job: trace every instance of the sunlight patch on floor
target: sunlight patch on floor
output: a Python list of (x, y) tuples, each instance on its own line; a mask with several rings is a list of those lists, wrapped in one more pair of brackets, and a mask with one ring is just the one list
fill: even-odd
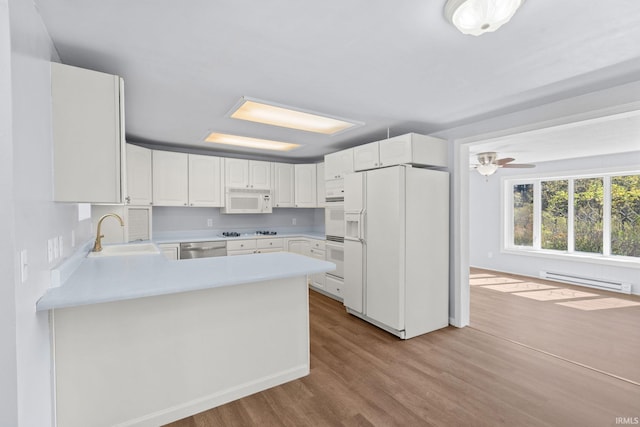
[(596, 310), (619, 308), (635, 306), (640, 306), (640, 302), (636, 302), (612, 297), (613, 298), (601, 298), (577, 301), (557, 302), (555, 304), (573, 308), (587, 311)]
[(504, 292), (512, 292), (525, 291), (538, 290), (555, 289), (558, 287), (538, 283), (528, 282), (522, 282), (518, 283), (514, 283), (495, 285), (486, 285), (481, 287), (497, 291)]
[(492, 276), (488, 275), (488, 277), (471, 277), (474, 275), (470, 276), (469, 284), (472, 286), (496, 285), (501, 284), (520, 283), (523, 281), (521, 280), (506, 277)]
[(540, 301), (547, 301), (578, 298), (599, 296), (601, 295), (579, 291), (568, 289), (561, 288), (559, 289), (555, 289), (536, 291), (513, 293), (515, 295)]

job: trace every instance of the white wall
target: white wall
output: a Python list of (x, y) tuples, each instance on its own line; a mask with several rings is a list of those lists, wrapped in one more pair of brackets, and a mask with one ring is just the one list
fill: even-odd
[(11, 122), (11, 98), (10, 45), (8, 0), (0, 0), (0, 154), (0, 202), (2, 206), (0, 210), (0, 234), (2, 238), (0, 245), (0, 425), (15, 426), (18, 420), (17, 399), (16, 319), (15, 315), (14, 256), (13, 206), (11, 202), (13, 190), (12, 182), (13, 178)]
[[(320, 232), (324, 232), (324, 209), (302, 208), (277, 208), (270, 214), (221, 214), (219, 208), (168, 207), (153, 207), (153, 232), (180, 231), (207, 230), (207, 219), (213, 219), (212, 229), (241, 231), (247, 229), (255, 230), (286, 229), (314, 230)], [(294, 218), (297, 224), (292, 224)]]
[(549, 270), (624, 281), (634, 284), (633, 293), (640, 294), (640, 269), (628, 268), (571, 260), (559, 260), (532, 256), (501, 253), (501, 184), (501, 176), (515, 176), (561, 172), (575, 172), (623, 167), (639, 168), (640, 164), (640, 151), (629, 153), (541, 163), (534, 169), (517, 170), (502, 169), (488, 179), (474, 172), (470, 174), (470, 262), (472, 266), (538, 277), (541, 270)]
[[(11, 68), (11, 112), (6, 112), (7, 97), (1, 96), (0, 114), (3, 126), (1, 148), (2, 189), (0, 195), (3, 206), (0, 218), (2, 241), (0, 245), (3, 264), (0, 264), (2, 305), (2, 373), (0, 425), (15, 426), (52, 426), (52, 390), (48, 314), (35, 312), (35, 303), (50, 285), (50, 269), (55, 263), (49, 263), (47, 257), (47, 239), (63, 236), (63, 254), (68, 255), (71, 251), (71, 231), (75, 232), (77, 244), (89, 240), (90, 221), (77, 222), (77, 204), (53, 204), (51, 107), (50, 90), (50, 61), (58, 59), (49, 36), (32, 1), (8, 0), (11, 53), (8, 62), (4, 53), (7, 0), (2, 0), (0, 13), (2, 53), (3, 79), (10, 75), (4, 72), (5, 64)], [(28, 252), (28, 280), (21, 284), (18, 261), (21, 249)], [(15, 360), (13, 372), (6, 372), (8, 379), (5, 383), (5, 368), (11, 368), (11, 361), (5, 362), (5, 349), (13, 349)], [(15, 325), (15, 335), (5, 334), (5, 317), (13, 317), (6, 321)], [(10, 135), (5, 134), (4, 123), (10, 123)], [(4, 80), (0, 84), (4, 93), (6, 84)], [(10, 259), (11, 265), (4, 264)], [(4, 404), (10, 407), (5, 411)]]

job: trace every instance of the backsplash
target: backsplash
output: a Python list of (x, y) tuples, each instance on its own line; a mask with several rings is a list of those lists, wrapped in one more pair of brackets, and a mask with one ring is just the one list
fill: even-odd
[[(252, 231), (272, 229), (283, 230), (292, 230), (296, 229), (324, 233), (324, 208), (310, 208), (306, 209), (294, 208), (280, 208), (274, 209), (272, 214), (221, 214), (219, 208), (176, 207), (153, 207), (153, 232), (186, 231), (214, 229), (219, 230)], [(211, 220), (211, 226), (208, 226), (208, 220)]]

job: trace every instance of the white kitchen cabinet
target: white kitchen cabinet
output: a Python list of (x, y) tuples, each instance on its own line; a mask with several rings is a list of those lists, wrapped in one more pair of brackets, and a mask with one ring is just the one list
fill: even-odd
[(126, 180), (125, 203), (131, 205), (152, 205), (152, 150), (134, 145), (130, 144), (126, 144)]
[[(325, 290), (325, 273), (319, 273), (310, 275), (309, 279), (311, 286), (321, 289)], [(314, 247), (314, 243), (312, 240), (311, 244), (311, 248), (309, 250), (309, 256), (313, 258), (325, 261), (325, 251)]]
[(291, 238), (287, 239), (286, 246), (288, 252), (290, 252), (308, 256), (310, 252), (309, 252), (311, 245), (308, 238)]
[(295, 207), (304, 207), (308, 208), (317, 206), (316, 185), (316, 164), (296, 164), (294, 168), (295, 172)]
[(212, 207), (219, 207), (224, 205), (223, 174), (222, 168), (223, 164), (221, 157), (188, 154), (188, 200), (189, 206)]
[(64, 202), (123, 203), (122, 183), (124, 147), (124, 96), (122, 79), (117, 76), (56, 63), (51, 63), (52, 122), (53, 138), (54, 201)]
[(171, 243), (167, 244), (158, 244), (158, 246), (165, 257), (170, 260), (178, 260), (179, 258), (179, 253), (180, 245), (177, 243)]
[(348, 148), (350, 149), (343, 150), (325, 155), (324, 161), (325, 175), (325, 180), (339, 179), (344, 178), (345, 175), (354, 171), (354, 163), (353, 148)]
[(354, 170), (357, 171), (368, 170), (380, 167), (379, 141), (358, 146), (353, 148), (354, 158)]
[(273, 163), (274, 195), (273, 207), (292, 207), (295, 205), (294, 194), (294, 164), (278, 163)]
[(279, 252), (283, 250), (284, 243), (284, 239), (280, 238), (263, 238), (259, 239), (233, 240), (227, 241), (227, 256), (260, 253)]
[(187, 206), (189, 193), (188, 172), (188, 155), (185, 153), (178, 153), (154, 150), (152, 154), (153, 166), (153, 204), (157, 206)]
[(383, 167), (402, 164), (412, 164), (425, 166), (448, 167), (448, 145), (446, 141), (438, 138), (412, 133), (410, 133), (379, 141), (379, 165)]
[(316, 207), (326, 207), (325, 194), (325, 187), (324, 166), (324, 162), (316, 164)]
[(271, 162), (248, 160), (241, 159), (225, 158), (225, 184), (226, 188), (238, 188), (271, 189)]
[(341, 299), (343, 298), (343, 294), (344, 280), (332, 275), (327, 274), (325, 277), (325, 291), (330, 294)]

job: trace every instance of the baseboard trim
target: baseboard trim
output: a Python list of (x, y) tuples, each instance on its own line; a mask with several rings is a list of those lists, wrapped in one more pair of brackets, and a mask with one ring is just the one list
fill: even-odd
[(286, 370), (249, 382), (206, 396), (171, 407), (164, 410), (148, 414), (116, 425), (118, 427), (127, 427), (131, 426), (142, 427), (153, 427), (170, 423), (250, 395), (285, 383), (308, 375), (310, 371), (309, 365), (303, 365)]

